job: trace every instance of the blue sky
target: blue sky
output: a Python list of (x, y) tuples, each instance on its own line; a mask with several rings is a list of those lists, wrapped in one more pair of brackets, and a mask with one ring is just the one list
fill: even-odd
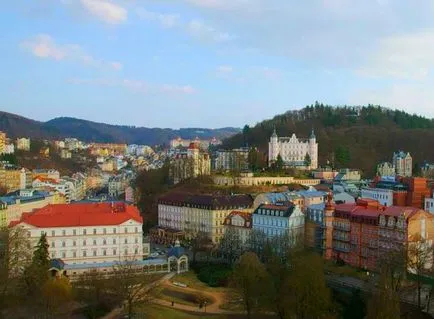
[(393, 1), (389, 0), (167, 0), (13, 0), (0, 3), (0, 47), (2, 54), (0, 61), (0, 109), (40, 120), (46, 120), (59, 116), (70, 116), (109, 123), (154, 127), (216, 127), (252, 124), (291, 109), (298, 109), (316, 100), (335, 105), (359, 105), (371, 103), (434, 117), (434, 97), (432, 68), (434, 63), (434, 0)]

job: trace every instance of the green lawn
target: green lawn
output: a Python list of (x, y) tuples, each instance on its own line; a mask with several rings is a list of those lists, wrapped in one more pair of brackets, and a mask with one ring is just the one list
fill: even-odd
[(185, 284), (190, 288), (202, 291), (209, 292), (226, 292), (229, 290), (226, 288), (217, 288), (211, 287), (204, 283), (198, 279), (196, 274), (192, 271), (190, 271), (185, 273), (179, 274), (175, 276), (171, 279), (171, 282), (179, 282)]

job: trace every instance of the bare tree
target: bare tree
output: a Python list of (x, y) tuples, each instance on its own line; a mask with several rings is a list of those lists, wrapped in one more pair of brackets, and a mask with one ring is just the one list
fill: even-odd
[(25, 267), (30, 263), (32, 255), (32, 251), (30, 243), (28, 239), (27, 233), (22, 227), (9, 228), (4, 228), (0, 230), (0, 309), (4, 309), (11, 305), (17, 298), (23, 290), (20, 286)]
[(131, 260), (127, 260), (117, 263), (113, 268), (113, 275), (110, 280), (111, 284), (111, 289), (119, 302), (123, 304), (128, 317), (131, 318), (137, 306), (150, 303), (152, 299), (151, 293), (156, 277), (151, 275), (144, 275), (141, 268), (136, 261)]
[(422, 287), (422, 277), (428, 275), (433, 267), (433, 248), (432, 243), (426, 240), (419, 235), (416, 235), (412, 241), (408, 243), (408, 248), (407, 265), (409, 272), (415, 275), (416, 279), (417, 299), (417, 304), (419, 309), (422, 309), (421, 293)]
[(221, 240), (219, 248), (220, 252), (222, 256), (229, 264), (233, 264), (241, 255), (244, 249), (243, 244), (240, 238), (238, 231), (231, 227), (226, 229), (224, 235)]
[(193, 254), (193, 258), (192, 262), (195, 263), (197, 257), (197, 253), (201, 251), (205, 251), (212, 245), (211, 241), (206, 233), (202, 231), (200, 231), (195, 234), (191, 238), (188, 243), (191, 249)]
[(265, 267), (260, 261), (257, 255), (251, 252), (243, 254), (234, 269), (232, 280), (232, 285), (235, 289), (242, 297), (245, 310), (247, 313), (247, 317), (250, 319), (254, 310), (260, 307), (262, 301), (267, 291), (266, 285), (268, 284), (267, 275)]

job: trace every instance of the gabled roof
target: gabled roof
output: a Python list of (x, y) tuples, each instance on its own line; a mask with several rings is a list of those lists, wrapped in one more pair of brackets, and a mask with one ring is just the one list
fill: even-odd
[(244, 226), (239, 226), (237, 227), (242, 227), (251, 228), (252, 226), (252, 214), (247, 212), (236, 211), (232, 211), (225, 219), (225, 220), (224, 224), (230, 226), (235, 226), (231, 224), (231, 221), (233, 217), (237, 216), (241, 217), (244, 221)]
[(23, 223), (37, 227), (43, 228), (50, 227), (65, 227), (88, 226), (120, 225), (130, 220), (134, 220), (142, 224), (143, 220), (137, 208), (123, 203), (86, 203), (84, 204), (68, 204), (48, 205), (31, 213), (23, 214), (20, 221), (10, 223), (10, 227)]

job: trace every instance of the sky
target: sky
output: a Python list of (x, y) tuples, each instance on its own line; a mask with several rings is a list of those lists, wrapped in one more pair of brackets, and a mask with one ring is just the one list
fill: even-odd
[(218, 127), (251, 125), (289, 110), (299, 109), (316, 101), (334, 105), (364, 105), (369, 103), (434, 117), (434, 18), (434, 0), (308, 0), (15, 0), (0, 2), (0, 110), (43, 121), (60, 116), (69, 116), (106, 123), (153, 127)]

